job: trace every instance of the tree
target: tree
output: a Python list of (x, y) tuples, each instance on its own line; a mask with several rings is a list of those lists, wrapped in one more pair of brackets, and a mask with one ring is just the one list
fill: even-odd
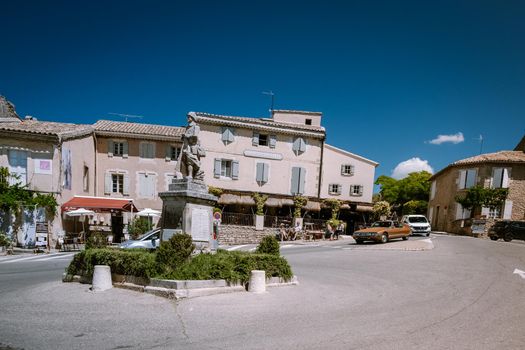
[(382, 217), (380, 216), (384, 216), (389, 217), (391, 212), (391, 208), (390, 204), (386, 201), (379, 201), (373, 204), (373, 216), (376, 221)]
[(252, 197), (255, 203), (256, 207), (256, 215), (264, 215), (264, 206), (268, 197), (268, 195), (262, 195), (257, 192), (253, 192), (255, 193), (252, 193)]
[(417, 211), (424, 213), (428, 204), (429, 193), (430, 189), (430, 177), (433, 175), (426, 171), (409, 173), (408, 176), (402, 179), (398, 180), (385, 175), (379, 176), (375, 183), (381, 187), (380, 191), (381, 199), (388, 202), (394, 207), (398, 208), (403, 212), (404, 205), (408, 205), (408, 210), (412, 210), (417, 209)]
[(299, 196), (301, 195), (297, 195), (293, 197), (294, 206), (294, 210), (293, 214), (294, 218), (300, 218), (301, 216), (301, 212), (302, 208), (306, 205), (308, 200), (307, 197)]
[(341, 206), (341, 201), (337, 199), (331, 198), (327, 198), (329, 199), (325, 199), (323, 202), (324, 205), (331, 209), (331, 220), (337, 220), (338, 216)]

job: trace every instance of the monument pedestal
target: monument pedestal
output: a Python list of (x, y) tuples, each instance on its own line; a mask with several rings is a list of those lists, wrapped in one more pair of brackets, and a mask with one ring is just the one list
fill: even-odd
[(191, 179), (173, 179), (168, 191), (159, 193), (160, 197), (163, 201), (162, 219), (161, 223), (162, 233), (161, 241), (167, 240), (177, 233), (186, 233), (191, 235), (197, 249), (204, 250), (212, 249), (213, 229), (213, 210), (218, 198), (208, 193), (208, 189), (204, 182)]

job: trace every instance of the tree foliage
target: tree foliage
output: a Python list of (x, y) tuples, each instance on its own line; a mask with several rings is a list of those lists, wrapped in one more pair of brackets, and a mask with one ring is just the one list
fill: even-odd
[(373, 208), (373, 214), (374, 220), (378, 220), (379, 219), (383, 216), (389, 217), (391, 213), (391, 208), (390, 204), (386, 201), (379, 201), (374, 203)]
[(256, 207), (256, 215), (264, 215), (264, 206), (268, 197), (268, 195), (262, 195), (256, 192), (255, 191), (252, 195), (252, 197), (254, 200)]
[(294, 218), (300, 218), (301, 216), (301, 212), (302, 208), (306, 205), (308, 200), (307, 197), (299, 196), (301, 195), (297, 195), (293, 197), (294, 207), (294, 214), (293, 212)]
[(474, 186), (468, 189), (463, 193), (459, 194), (455, 197), (456, 202), (460, 204), (464, 208), (470, 210), (476, 209), (482, 207), (487, 207), (491, 209), (495, 209), (502, 206), (503, 202), (506, 200), (508, 193), (508, 189), (504, 188), (497, 188), (493, 189), (489, 188), (485, 188), (478, 185), (479, 186)]
[(380, 191), (381, 199), (388, 202), (393, 206), (402, 208), (407, 204), (409, 208), (405, 210), (417, 210), (423, 213), (426, 212), (426, 208), (429, 196), (430, 188), (430, 177), (433, 175), (426, 171), (409, 173), (408, 176), (402, 179), (398, 180), (385, 175), (379, 176), (375, 183), (381, 187)]
[(323, 202), (324, 205), (331, 209), (331, 219), (335, 220), (339, 217), (338, 216), (341, 206), (341, 201), (337, 199), (331, 198), (327, 198), (329, 199), (325, 199)]

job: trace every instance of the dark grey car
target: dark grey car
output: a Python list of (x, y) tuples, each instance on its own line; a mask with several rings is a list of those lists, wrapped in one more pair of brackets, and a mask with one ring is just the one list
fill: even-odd
[(489, 237), (493, 240), (497, 240), (501, 238), (508, 242), (509, 242), (513, 239), (525, 240), (525, 221), (517, 221), (504, 220), (500, 221), (497, 221), (494, 225), (489, 231)]

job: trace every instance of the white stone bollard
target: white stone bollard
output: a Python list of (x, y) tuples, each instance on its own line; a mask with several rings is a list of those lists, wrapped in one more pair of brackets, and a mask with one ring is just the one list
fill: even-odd
[(92, 290), (96, 292), (100, 291), (104, 291), (112, 288), (112, 281), (110, 267), (106, 265), (95, 265), (92, 283)]
[(265, 271), (259, 270), (252, 270), (251, 273), (249, 284), (248, 291), (254, 293), (264, 293), (266, 290), (266, 284)]

